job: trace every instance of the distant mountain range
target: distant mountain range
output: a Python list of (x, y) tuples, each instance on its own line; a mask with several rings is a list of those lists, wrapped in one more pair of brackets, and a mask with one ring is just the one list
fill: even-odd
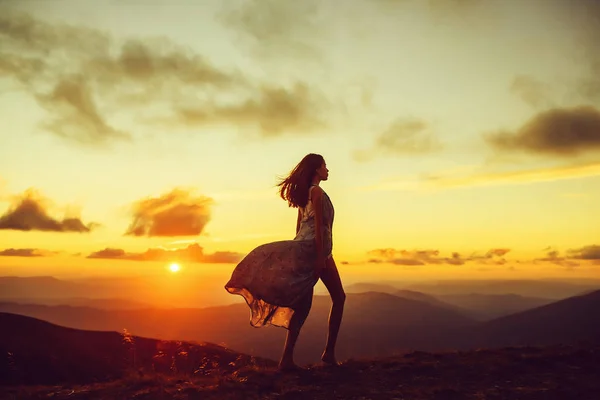
[[(271, 327), (255, 328), (249, 325), (249, 310), (246, 303), (198, 309), (150, 309), (128, 310), (103, 310), (87, 307), (28, 305), (9, 303), (0, 303), (0, 311), (30, 316), (68, 327), (91, 330), (111, 330), (120, 331), (125, 328), (137, 335), (157, 338), (214, 342), (244, 353), (279, 359), (285, 336), (285, 329)], [(454, 311), (436, 307), (426, 303), (375, 292), (356, 294), (348, 294), (342, 329), (340, 333), (338, 351), (341, 358), (382, 355), (427, 345), (430, 334), (445, 329), (471, 325), (476, 322)], [(298, 361), (305, 363), (318, 361), (326, 340), (328, 316), (331, 302), (328, 296), (315, 296), (312, 309), (298, 342)]]
[[(56, 304), (85, 305), (113, 308), (115, 304), (109, 304), (117, 299), (123, 304), (129, 301), (128, 308), (142, 305), (178, 307), (202, 307), (225, 304), (231, 301), (231, 296), (223, 288), (223, 283), (213, 278), (203, 279), (198, 277), (170, 276), (166, 279), (157, 279), (149, 277), (130, 277), (94, 278), (71, 280), (65, 280), (52, 277), (0, 277), (0, 301), (10, 301), (52, 305)], [(83, 299), (87, 299), (88, 304), (83, 304)], [(97, 300), (96, 304), (91, 304), (92, 300)], [(74, 301), (70, 299), (79, 299)]]
[[(526, 344), (544, 344), (573, 342), (600, 337), (600, 317), (596, 311), (600, 305), (600, 291), (562, 300), (526, 311), (483, 322), (467, 316), (463, 309), (424, 294), (402, 291), (398, 293), (411, 299), (385, 293), (372, 292), (348, 294), (338, 345), (339, 359), (382, 356), (414, 350), (439, 350), (455, 348), (461, 349)], [(0, 311), (30, 316), (68, 327), (91, 330), (120, 331), (125, 328), (135, 335), (155, 338), (213, 342), (240, 352), (277, 360), (280, 355), (286, 330), (272, 327), (254, 328), (249, 325), (249, 310), (245, 303), (198, 309), (188, 308), (162, 309), (104, 310), (88, 307), (25, 305), (5, 302), (0, 305)], [(317, 362), (325, 344), (330, 300), (327, 296), (315, 296), (313, 307), (298, 342), (297, 361), (303, 364)]]

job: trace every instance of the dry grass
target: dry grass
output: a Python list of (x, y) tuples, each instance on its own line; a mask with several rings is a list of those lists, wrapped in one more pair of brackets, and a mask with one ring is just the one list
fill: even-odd
[(401, 356), (375, 360), (348, 360), (338, 367), (312, 366), (298, 373), (283, 374), (270, 367), (248, 364), (226, 371), (208, 368), (196, 368), (193, 374), (175, 371), (146, 373), (141, 375), (132, 370), (123, 378), (109, 382), (84, 385), (44, 387), (17, 387), (0, 389), (0, 398), (17, 400), (40, 399), (92, 399), (96, 400), (129, 399), (160, 400), (165, 399), (218, 399), (222, 400), (245, 399), (391, 399), (490, 400), (511, 399), (534, 400), (575, 399), (580, 400), (597, 399), (600, 392), (600, 348), (594, 347), (582, 348), (566, 346), (556, 346), (543, 348), (524, 347), (464, 352), (431, 353), (415, 352)]

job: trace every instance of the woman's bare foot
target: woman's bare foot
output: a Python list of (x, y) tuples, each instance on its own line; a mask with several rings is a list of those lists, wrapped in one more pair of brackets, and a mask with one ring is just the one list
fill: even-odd
[(336, 359), (334, 354), (330, 353), (324, 352), (321, 358), (322, 362), (329, 365), (333, 365), (335, 366), (339, 365), (339, 364)]
[(284, 372), (291, 372), (303, 370), (302, 368), (297, 365), (292, 361), (282, 360), (279, 364), (278, 369), (279, 371)]

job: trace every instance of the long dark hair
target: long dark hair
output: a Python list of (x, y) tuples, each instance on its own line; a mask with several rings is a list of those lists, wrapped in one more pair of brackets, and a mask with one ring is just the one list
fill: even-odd
[(324, 163), (324, 158), (318, 154), (310, 153), (305, 156), (288, 175), (276, 185), (280, 187), (279, 192), (282, 199), (287, 201), (290, 207), (305, 207), (308, 202), (308, 197), (309, 189), (316, 172)]

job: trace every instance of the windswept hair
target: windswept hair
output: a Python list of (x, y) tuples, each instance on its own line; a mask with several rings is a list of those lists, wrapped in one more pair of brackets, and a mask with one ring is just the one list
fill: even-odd
[(310, 153), (303, 158), (290, 173), (287, 177), (283, 179), (278, 183), (279, 188), (279, 193), (282, 199), (287, 201), (289, 206), (294, 208), (307, 206), (309, 189), (317, 169), (321, 167), (324, 162), (324, 158), (318, 154)]

